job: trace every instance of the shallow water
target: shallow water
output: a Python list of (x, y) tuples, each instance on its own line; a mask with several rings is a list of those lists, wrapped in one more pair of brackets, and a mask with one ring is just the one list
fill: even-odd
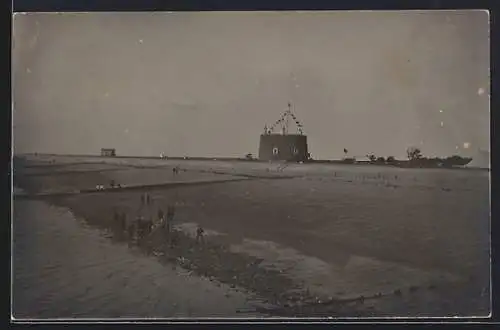
[(112, 244), (105, 234), (86, 226), (84, 222), (76, 219), (67, 209), (54, 207), (39, 201), (15, 201), (14, 206), (13, 289), (13, 315), (16, 319), (29, 318), (119, 318), (204, 317), (240, 317), (257, 316), (247, 296), (240, 292), (220, 284), (215, 284), (205, 279), (189, 275), (186, 271), (172, 268), (161, 264), (155, 259), (129, 249), (126, 245)]
[[(482, 314), (489, 308), (487, 296), (478, 296), (477, 287), (489, 285), (489, 173), (478, 171), (454, 171), (438, 169), (405, 169), (371, 166), (352, 166), (311, 164), (291, 166), (284, 171), (302, 176), (291, 180), (233, 182), (218, 186), (200, 186), (195, 189), (157, 190), (150, 195), (160, 204), (179, 199), (178, 228), (193, 237), (198, 223), (206, 230), (207, 239), (231, 240), (232, 251), (264, 259), (263, 265), (268, 265), (278, 269), (308, 286), (316, 293), (342, 298), (364, 294), (368, 295), (414, 285), (424, 288), (431, 284), (439, 288), (452, 278), (459, 277), (461, 281), (474, 275), (476, 279), (462, 287), (466, 292), (458, 296), (447, 291), (432, 290), (421, 297), (412, 294), (405, 305), (398, 299), (386, 300), (378, 309), (399, 316), (420, 314), (425, 310), (432, 315), (449, 315), (450, 311), (461, 315)], [(233, 171), (244, 173), (265, 172), (267, 164), (184, 161), (183, 166), (190, 169)], [(127, 204), (131, 198), (124, 195), (102, 197), (80, 196), (81, 203), (105, 209), (122, 197)], [(130, 179), (147, 181), (142, 170), (129, 170)], [(450, 301), (441, 306), (443, 297)], [(50, 184), (59, 183), (61, 175)], [(185, 175), (197, 172), (189, 170)], [(474, 299), (479, 301), (464, 304)]]
[[(363, 306), (379, 316), (430, 316), (434, 317), (453, 316), (486, 316), (489, 310), (488, 291), (481, 293), (481, 286), (488, 285), (486, 281), (471, 282), (461, 273), (452, 273), (435, 269), (423, 269), (354, 254), (346, 254), (339, 258), (344, 260), (341, 264), (329, 263), (316, 257), (304, 254), (297, 250), (269, 241), (250, 239), (230, 243), (229, 251), (241, 255), (248, 255), (260, 260), (259, 267), (278, 272), (300, 285), (288, 288), (287, 294), (302, 296), (305, 291), (319, 301), (340, 300), (346, 305), (362, 296), (370, 299)], [(174, 226), (189, 236), (194, 237), (198, 223), (182, 223)], [(212, 230), (206, 230), (206, 240), (214, 242), (226, 238), (227, 234)], [(401, 290), (402, 296), (395, 295), (394, 290)]]

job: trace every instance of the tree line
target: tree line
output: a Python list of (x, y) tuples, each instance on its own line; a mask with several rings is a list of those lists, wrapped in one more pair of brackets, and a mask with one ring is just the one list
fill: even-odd
[(462, 157), (458, 155), (454, 155), (442, 158), (440, 157), (424, 157), (420, 148), (414, 147), (410, 147), (406, 150), (407, 160), (398, 160), (393, 156), (389, 156), (386, 158), (370, 154), (366, 156), (371, 164), (381, 164), (400, 165), (404, 165), (412, 167), (445, 167), (462, 166), (467, 164), (473, 159), (468, 157)]

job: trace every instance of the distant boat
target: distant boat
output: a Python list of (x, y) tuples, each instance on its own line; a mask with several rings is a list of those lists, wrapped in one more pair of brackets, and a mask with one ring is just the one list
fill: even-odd
[(468, 164), (472, 161), (473, 158), (462, 157), (458, 156), (450, 156), (452, 157), (448, 157), (443, 160), (443, 165), (454, 166), (464, 166)]
[(479, 149), (477, 149), (477, 151), (473, 157), (471, 162), (470, 162), (466, 165), (467, 167), (484, 168), (490, 168), (490, 152), (485, 150)]

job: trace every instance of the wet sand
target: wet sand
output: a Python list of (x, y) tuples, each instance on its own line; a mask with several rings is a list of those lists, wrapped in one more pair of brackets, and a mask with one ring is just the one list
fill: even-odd
[(126, 245), (113, 243), (107, 236), (106, 232), (97, 230), (83, 220), (76, 217), (66, 208), (55, 207), (39, 201), (23, 201), (15, 203), (14, 246), (14, 279), (13, 312), (16, 319), (31, 318), (159, 318), (218, 317), (251, 317), (260, 315), (252, 304), (252, 298), (234, 288), (224, 285), (211, 283), (208, 278), (196, 277), (180, 267), (174, 268), (160, 264), (156, 259)]
[[(257, 306), (262, 313), (286, 316), (414, 316), (488, 315), (489, 311), (489, 197), (487, 173), (434, 170), (409, 170), (371, 167), (291, 166), (283, 172), (296, 178), (273, 180), (276, 165), (268, 164), (200, 162), (188, 161), (180, 165), (187, 170), (174, 178), (171, 172), (172, 163), (165, 162), (158, 168), (109, 170), (110, 165), (116, 166), (116, 160), (110, 161), (106, 171), (70, 175), (72, 164), (65, 158), (66, 166), (60, 166), (58, 175), (23, 175), (18, 181), (24, 188), (38, 191), (74, 189), (111, 180), (124, 184), (153, 183), (157, 177), (163, 181), (217, 180), (220, 176), (249, 177), (246, 181), (170, 189), (145, 187), (141, 190), (110, 193), (101, 192), (81, 194), (49, 199), (51, 204), (68, 207), (89, 225), (108, 233), (108, 239), (122, 246), (133, 246), (130, 239), (113, 219), (113, 211), (124, 212), (130, 220), (143, 213), (155, 215), (158, 209), (173, 203), (177, 204), (175, 228), (179, 238), (177, 247), (170, 248), (163, 233), (157, 232), (138, 243), (139, 249), (155, 258), (167, 268), (175, 265), (218, 284), (223, 283), (236, 288), (268, 304)], [(194, 236), (197, 225), (202, 225), (207, 234), (205, 245), (197, 245)], [(140, 209), (140, 195), (147, 191), (154, 201), (149, 209)], [(141, 167), (159, 166), (158, 161), (142, 162)]]

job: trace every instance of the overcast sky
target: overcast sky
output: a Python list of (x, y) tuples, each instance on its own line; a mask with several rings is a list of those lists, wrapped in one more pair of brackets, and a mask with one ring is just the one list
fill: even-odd
[(355, 156), (373, 153), (377, 155), (403, 157), (408, 146), (419, 146), (425, 155), (467, 154), (478, 148), (489, 150), (489, 17), (485, 11), (456, 11), (394, 12), (321, 12), (103, 13), (19, 14), (14, 17), (13, 60), (14, 152), (99, 153), (101, 147), (114, 147), (120, 155), (158, 155), (162, 152), (174, 156), (240, 156), (250, 152), (257, 154), (260, 134), (266, 125), (277, 120), (290, 102), (308, 137), (310, 151), (315, 158), (341, 158), (345, 147)]

